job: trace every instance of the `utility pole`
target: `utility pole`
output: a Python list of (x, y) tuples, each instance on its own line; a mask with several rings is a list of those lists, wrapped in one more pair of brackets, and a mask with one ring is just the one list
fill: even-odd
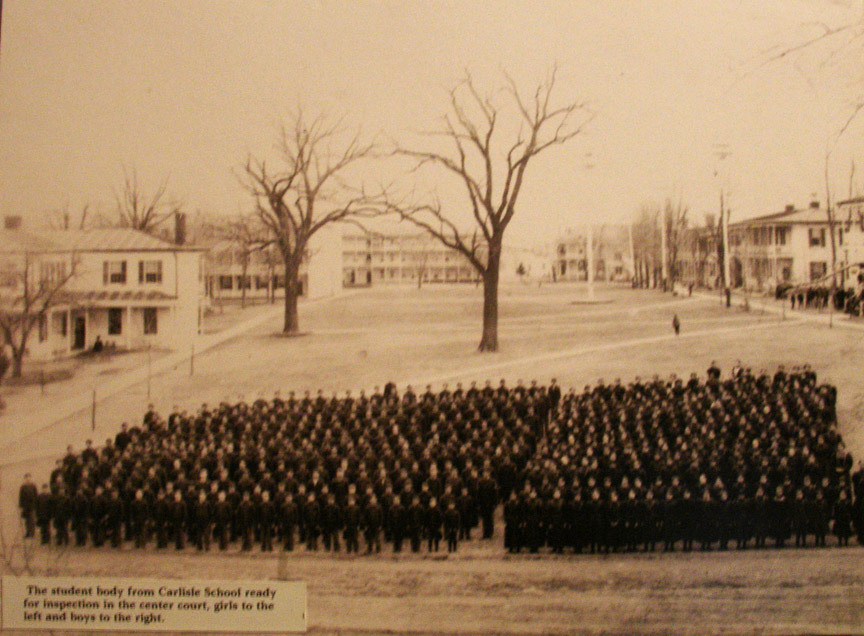
[[(722, 278), (723, 288), (722, 292), (725, 296), (726, 307), (730, 306), (731, 290), (731, 281), (729, 239), (728, 231), (729, 217), (725, 200), (725, 188), (723, 178), (720, 172), (720, 166), (719, 163), (714, 173), (720, 180), (720, 212), (722, 255)], [(720, 163), (731, 154), (728, 144), (724, 143), (716, 143), (714, 146), (714, 153)]]
[(631, 284), (635, 279), (636, 275), (635, 270), (636, 263), (632, 229), (632, 221), (627, 225), (628, 231), (628, 243), (630, 258), (630, 266)]
[(593, 225), (589, 222), (587, 228), (586, 237), (587, 249), (586, 247), (587, 257), (587, 270), (586, 272), (588, 288), (588, 294), (589, 300), (594, 301), (594, 265), (593, 242)]
[(722, 265), (723, 271), (723, 292), (725, 296), (726, 307), (730, 306), (731, 288), (732, 287), (730, 261), (730, 250), (728, 229), (729, 219), (725, 204), (724, 193), (721, 187), (720, 200), (721, 238), (723, 249), (723, 261)]
[(663, 290), (666, 291), (668, 278), (667, 230), (667, 222), (665, 210), (661, 210), (659, 216), (661, 227), (660, 226), (661, 260), (661, 279)]

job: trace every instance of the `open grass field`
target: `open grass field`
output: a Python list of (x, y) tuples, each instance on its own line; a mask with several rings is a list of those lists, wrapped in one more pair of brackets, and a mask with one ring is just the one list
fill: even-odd
[[(403, 386), (493, 380), (548, 382), (554, 376), (564, 388), (622, 377), (700, 373), (716, 359), (726, 374), (736, 359), (756, 369), (810, 362), (822, 380), (838, 386), (841, 432), (856, 461), (864, 457), (864, 386), (861, 381), (864, 331), (816, 324), (763, 312), (721, 307), (720, 299), (688, 298), (620, 288), (599, 288), (592, 304), (581, 286), (560, 285), (539, 287), (515, 286), (502, 289), (499, 353), (477, 354), (481, 293), (478, 288), (428, 286), (421, 289), (372, 289), (301, 307), (301, 327), (309, 332), (299, 338), (280, 338), (278, 318), (232, 340), (150, 381), (151, 400), (163, 413), (175, 405), (192, 411), (203, 402), (271, 397), (276, 390), (368, 391), (390, 379)], [(188, 578), (288, 578), (308, 581), (310, 632), (318, 634), (398, 634), (605, 633), (739, 634), (864, 633), (864, 548), (597, 556), (507, 556), (502, 549), (500, 522), (494, 542), (471, 541), (454, 556), (405, 555), (349, 558), (299, 552), (286, 557), (228, 553), (85, 550), (39, 551), (35, 565), (62, 574)], [(4, 534), (10, 541), (18, 531), (15, 499), (22, 474), (28, 470), (43, 479), (68, 442), (79, 448), (87, 436), (99, 441), (118, 430), (120, 422), (139, 420), (147, 404), (146, 385), (141, 383), (98, 405), (95, 430), (91, 430), (91, 414), (86, 411), (3, 445), (0, 504)], [(676, 312), (682, 322), (682, 335), (675, 337), (670, 322)]]

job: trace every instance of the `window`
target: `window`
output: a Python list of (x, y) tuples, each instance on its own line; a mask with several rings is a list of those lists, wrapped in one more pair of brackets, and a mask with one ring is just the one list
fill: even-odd
[(824, 228), (809, 228), (808, 232), (809, 236), (809, 243), (810, 247), (825, 247), (826, 243), (825, 230)]
[(151, 260), (149, 261), (139, 261), (139, 283), (162, 283), (162, 260)]
[(67, 314), (64, 312), (59, 312), (54, 314), (54, 331), (62, 336), (66, 336), (68, 331), (68, 325)]
[(145, 307), (143, 311), (143, 331), (145, 335), (153, 335), (158, 333), (158, 317), (157, 308), (151, 307)]
[(219, 278), (219, 289), (224, 290), (229, 290), (233, 289), (233, 277), (229, 275), (221, 275), (217, 278)]
[(44, 262), (40, 264), (40, 281), (46, 285), (51, 285), (62, 282), (65, 277), (66, 273), (66, 262)]
[(122, 334), (122, 318), (123, 308), (108, 308), (108, 335), (118, 335)]
[(40, 314), (38, 324), (38, 336), (39, 342), (44, 342), (48, 337), (48, 322), (46, 314)]
[(126, 284), (126, 261), (103, 261), (103, 284)]
[(811, 281), (815, 281), (824, 277), (827, 271), (827, 263), (823, 261), (815, 261), (810, 263), (810, 275)]
[(238, 289), (251, 289), (251, 276), (246, 276), (237, 276), (237, 285)]
[(267, 289), (268, 283), (269, 278), (266, 276), (256, 275), (255, 280), (257, 290)]
[(775, 231), (776, 245), (786, 245), (787, 227), (776, 227)]

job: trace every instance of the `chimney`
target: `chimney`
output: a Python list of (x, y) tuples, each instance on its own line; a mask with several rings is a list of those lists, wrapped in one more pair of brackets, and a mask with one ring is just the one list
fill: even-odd
[(181, 246), (186, 244), (186, 217), (185, 213), (176, 212), (175, 217), (175, 232), (174, 241), (176, 245)]
[(795, 210), (795, 205), (793, 204), (787, 204), (785, 207), (785, 212), (791, 212)]
[(817, 200), (812, 200), (810, 203), (810, 208), (815, 209), (819, 209), (820, 207), (820, 202)]
[(18, 215), (8, 215), (4, 217), (4, 229), (12, 231), (21, 229), (22, 224), (22, 217)]

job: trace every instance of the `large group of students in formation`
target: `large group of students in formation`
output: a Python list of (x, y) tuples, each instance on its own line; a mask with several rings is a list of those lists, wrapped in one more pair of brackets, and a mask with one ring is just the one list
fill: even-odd
[(368, 395), (294, 396), (203, 406), (193, 415), (175, 408), (165, 420), (150, 407), (140, 426), (122, 425), (119, 433), (98, 449), (90, 443), (78, 454), (70, 447), (40, 490), (27, 475), (18, 497), (26, 536), (59, 545), (166, 548), (292, 550), (296, 549), (378, 553), (386, 543), (393, 552), (455, 550), (479, 528), (481, 539), (492, 540), (498, 507), (503, 503), (505, 549), (512, 551), (605, 551), (702, 547), (785, 545), (794, 534), (796, 545), (824, 545), (830, 533), (844, 546), (855, 532), (864, 545), (864, 468), (854, 472), (836, 425), (834, 387), (818, 384), (808, 365), (756, 375), (737, 365), (726, 379), (714, 363), (703, 378), (603, 382), (563, 394), (557, 383), (477, 386), (399, 392), (392, 382)]

